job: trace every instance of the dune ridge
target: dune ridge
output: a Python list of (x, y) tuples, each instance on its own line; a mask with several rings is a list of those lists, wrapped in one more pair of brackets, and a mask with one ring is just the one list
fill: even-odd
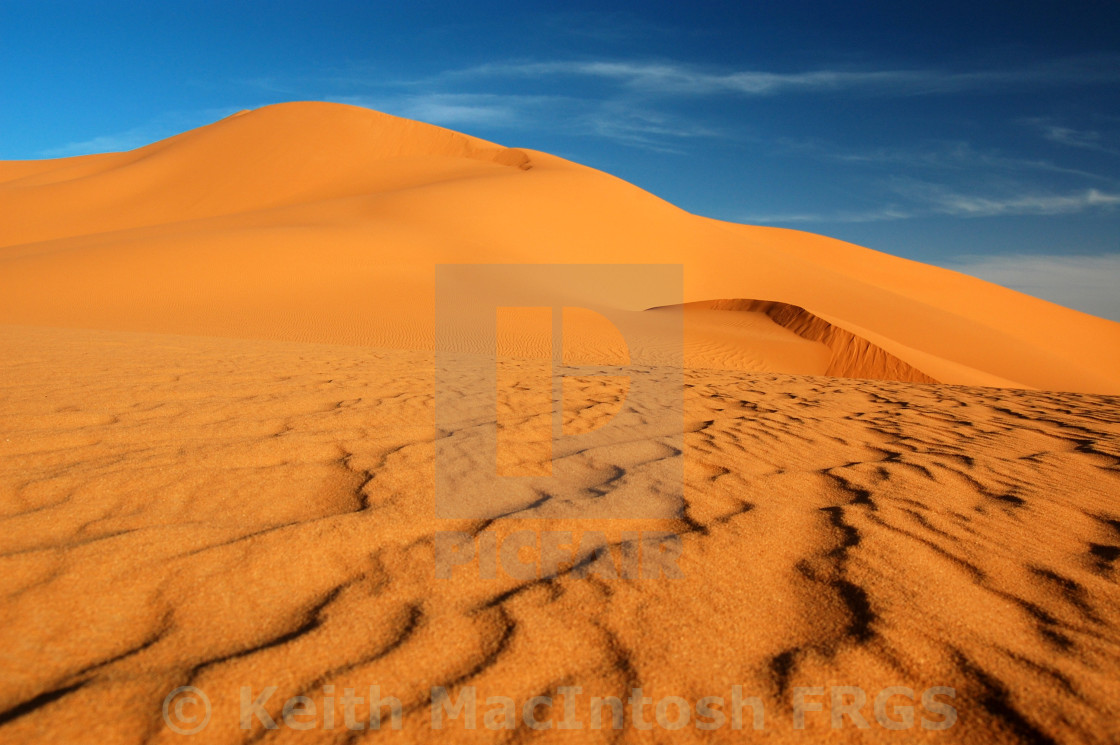
[(833, 352), (822, 374), (830, 376), (924, 383), (938, 383), (935, 379), (850, 331), (833, 325), (798, 306), (776, 301), (729, 299), (688, 303), (685, 308), (702, 308), (735, 312), (761, 312), (781, 326), (810, 341), (821, 342)]

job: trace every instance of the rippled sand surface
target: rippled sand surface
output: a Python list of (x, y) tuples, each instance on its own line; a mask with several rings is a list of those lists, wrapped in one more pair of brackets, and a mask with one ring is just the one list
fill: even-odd
[[(656, 435), (602, 451), (558, 451), (584, 475), (570, 500), (598, 502), (618, 493), (670, 493), (653, 481), (671, 465), (683, 476), (683, 499), (662, 501), (663, 516), (645, 519), (580, 519), (561, 508), (558, 496), (526, 490), (525, 500), (488, 519), (436, 519), (432, 477), (439, 457), (476, 423), (465, 409), (460, 426), (436, 430), (432, 353), (339, 346), (5, 326), (0, 335), (0, 742), (91, 742), (401, 741), (730, 742), (750, 736), (769, 742), (1109, 743), (1120, 739), (1120, 397), (693, 369), (685, 372), (683, 448), (658, 447)], [(637, 730), (628, 706), (625, 729), (492, 732), (482, 722), (487, 697), (508, 696), (517, 703), (579, 685), (578, 719), (590, 722), (589, 697), (626, 696), (639, 686), (649, 698), (730, 696), (735, 684), (766, 708), (763, 731)], [(525, 530), (584, 538), (569, 562), (535, 576), (485, 575), (477, 559), (436, 578), (438, 537), (449, 533), (498, 542)], [(954, 688), (957, 722), (946, 731), (886, 730), (873, 717), (871, 698), (889, 686)], [(829, 699), (795, 731), (792, 697), (799, 687), (864, 688), (869, 728), (830, 729)], [(402, 703), (402, 732), (349, 731), (339, 698), (347, 687), (364, 694), (373, 685)], [(680, 535), (679, 578), (628, 576), (617, 570), (648, 535)], [(168, 730), (161, 710), (169, 691), (188, 684), (204, 691), (213, 707), (207, 728), (192, 740)], [(432, 730), (430, 692), (434, 686), (478, 695), (479, 727)], [(568, 424), (617, 408), (618, 388), (589, 378), (566, 389)], [(257, 694), (276, 686), (263, 708), (281, 727), (239, 726), (243, 686)], [(283, 727), (282, 702), (301, 693), (319, 704), (312, 731)], [(658, 412), (634, 410), (647, 425)]]

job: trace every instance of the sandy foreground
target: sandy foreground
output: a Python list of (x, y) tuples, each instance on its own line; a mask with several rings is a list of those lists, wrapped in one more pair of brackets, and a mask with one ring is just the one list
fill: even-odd
[[(558, 453), (568, 459), (592, 458), (583, 496), (594, 501), (607, 483), (649, 490), (650, 462), (675, 459), (683, 468), (684, 498), (662, 520), (552, 518), (547, 498), (491, 521), (433, 518), (433, 463), (451, 434), (433, 428), (432, 354), (371, 348), (7, 326), (0, 328), (0, 475), (3, 593), (0, 653), (0, 738), (5, 742), (171, 742), (191, 739), (170, 730), (161, 710), (170, 691), (189, 684), (204, 692), (213, 708), (199, 741), (350, 741), (380, 737), (406, 742), (484, 742), (511, 738), (574, 742), (620, 741), (607, 708), (604, 730), (592, 730), (591, 698), (643, 693), (651, 703), (625, 706), (622, 741), (914, 742), (1112, 742), (1120, 735), (1120, 597), (1115, 563), (1120, 552), (1120, 399), (1111, 396), (720, 371), (687, 371), (682, 451), (650, 455), (631, 449), (613, 463), (589, 453)], [(438, 535), (453, 532), (503, 541), (521, 531), (590, 537), (566, 564), (542, 573), (534, 547), (519, 555), (533, 574), (485, 576), (477, 557), (436, 579)], [(637, 535), (680, 535), (679, 578), (623, 576)], [(368, 726), (369, 686), (402, 702), (402, 731), (349, 731), (341, 695), (352, 687), (351, 722)], [(451, 718), (433, 731), (431, 688), (477, 696), (477, 729)], [(831, 690), (842, 685), (865, 690), (867, 730), (848, 719), (831, 729)], [(957, 721), (945, 730), (924, 730), (921, 720), (945, 721), (920, 703), (924, 690), (953, 687)], [(890, 717), (912, 704), (913, 726), (892, 732), (875, 720), (874, 698), (892, 685), (913, 690), (890, 703)], [(572, 389), (569, 422), (612, 402), (601, 387)], [(516, 731), (487, 728), (488, 699), (502, 695), (516, 702)], [(666, 696), (684, 699), (692, 718), (677, 731), (658, 724), (655, 706)], [(735, 732), (730, 706), (735, 685), (764, 706), (763, 729), (756, 731), (751, 707)], [(712, 731), (697, 730), (697, 702), (722, 696), (726, 723)], [(818, 686), (824, 712), (806, 711), (803, 731), (795, 729), (794, 693)], [(254, 698), (276, 687), (262, 706), (277, 730), (257, 715), (241, 730), (243, 688)], [(553, 730), (529, 730), (520, 711), (533, 696), (553, 696), (555, 706), (534, 708), (534, 721), (555, 721)], [(301, 732), (286, 725), (281, 707), (297, 694), (310, 698), (316, 713), (291, 716)], [(574, 686), (575, 730), (562, 730), (564, 686)], [(178, 710), (187, 718), (203, 713), (191, 700)], [(678, 722), (676, 703), (663, 711), (669, 726)]]
[(259, 108), (130, 152), (0, 165), (0, 742), (521, 742), (771, 742), (1118, 743), (1120, 724), (1120, 325), (977, 280), (808, 233), (719, 222), (690, 214), (614, 177), (574, 163), (355, 107), (300, 102)]

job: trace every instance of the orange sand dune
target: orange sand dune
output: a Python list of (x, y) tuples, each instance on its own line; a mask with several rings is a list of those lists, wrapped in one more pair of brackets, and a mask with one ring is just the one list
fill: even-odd
[[(684, 265), (684, 301), (763, 301), (794, 306), (816, 321), (818, 338), (807, 338), (772, 320), (772, 314), (686, 309), (687, 363), (695, 367), (809, 373), (1097, 392), (1120, 392), (1120, 325), (1041, 301), (975, 279), (807, 233), (726, 223), (693, 216), (621, 180), (544, 153), (510, 149), (443, 129), (351, 106), (292, 102), (243, 113), (134, 151), (50, 161), (0, 163), (0, 323), (64, 326), (425, 349), (432, 345), (433, 266), (438, 263), (667, 263)], [(617, 308), (638, 311), (680, 301), (634, 287), (619, 290)]]

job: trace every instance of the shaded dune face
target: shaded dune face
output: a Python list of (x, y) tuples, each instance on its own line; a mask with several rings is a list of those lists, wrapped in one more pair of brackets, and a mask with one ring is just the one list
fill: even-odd
[[(829, 351), (825, 367), (811, 372), (830, 376), (923, 383), (934, 383), (938, 381), (863, 338), (832, 324), (797, 306), (775, 301), (749, 300), (715, 300), (690, 303), (685, 306), (686, 323), (690, 313), (695, 320), (697, 311), (708, 310), (762, 314), (779, 326), (807, 341), (824, 345)], [(691, 328), (697, 333), (699, 324), (694, 321)]]
[[(1112, 742), (1119, 732), (1115, 671), (1120, 665), (1120, 600), (1116, 560), (1120, 549), (1120, 402), (1115, 397), (705, 370), (686, 374), (684, 450), (557, 453), (566, 460), (588, 459), (582, 499), (651, 488), (658, 459), (683, 462), (684, 493), (659, 519), (567, 519), (547, 495), (529, 494), (497, 520), (435, 520), (431, 471), (437, 457), (478, 414), (465, 409), (450, 433), (433, 429), (430, 353), (286, 343), (8, 327), (0, 333), (0, 506), (2, 587), (0, 737), (5, 742), (171, 740), (159, 710), (170, 689), (197, 685), (214, 704), (206, 742), (242, 742), (268, 734), (334, 743), (340, 731), (301, 731), (239, 730), (239, 689), (279, 688), (265, 708), (279, 722), (283, 700), (300, 693), (322, 704), (324, 687), (366, 689), (373, 683), (402, 702), (406, 740), (414, 742), (485, 742), (496, 733), (457, 726), (431, 731), (430, 687), (526, 700), (574, 684), (584, 689), (577, 716), (588, 723), (590, 695), (625, 697), (633, 686), (652, 697), (729, 696), (736, 684), (765, 704), (767, 737), (776, 742), (807, 742), (841, 735), (844, 742), (913, 742), (923, 730), (886, 731), (863, 709), (873, 728), (832, 731), (827, 713), (808, 715), (805, 731), (792, 729), (792, 696), (797, 687), (857, 685), (874, 694), (888, 686), (955, 688), (959, 723), (929, 740), (960, 743)], [(626, 579), (564, 566), (541, 576), (480, 578), (476, 560), (442, 581), (432, 577), (437, 532), (508, 537), (522, 530), (602, 534), (615, 557), (632, 548), (634, 530), (680, 535), (682, 580)], [(607, 381), (575, 378), (565, 418), (594, 420), (621, 395)], [(615, 742), (617, 732), (585, 730), (540, 733), (545, 741)], [(692, 726), (671, 735), (688, 742), (705, 740)], [(622, 740), (644, 741), (629, 728)]]

